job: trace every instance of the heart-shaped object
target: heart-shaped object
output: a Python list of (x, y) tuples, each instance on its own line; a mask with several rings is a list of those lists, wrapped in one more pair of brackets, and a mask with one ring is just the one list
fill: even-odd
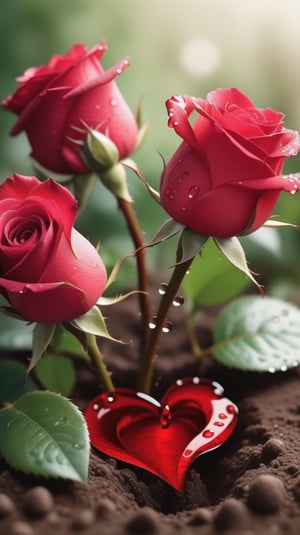
[(168, 389), (160, 402), (147, 394), (124, 388), (118, 388), (112, 393), (103, 393), (92, 400), (85, 411), (85, 415), (92, 445), (103, 453), (151, 472), (166, 481), (176, 489), (183, 491), (187, 472), (192, 462), (199, 456), (223, 444), (231, 434), (237, 422), (237, 406), (223, 395), (223, 388), (216, 382), (196, 377), (179, 380)]

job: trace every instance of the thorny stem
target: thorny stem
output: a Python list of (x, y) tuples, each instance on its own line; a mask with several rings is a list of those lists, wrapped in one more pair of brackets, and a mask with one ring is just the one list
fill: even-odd
[(165, 293), (161, 299), (155, 320), (155, 328), (151, 330), (147, 340), (146, 347), (141, 360), (137, 385), (137, 389), (145, 393), (150, 393), (155, 359), (157, 348), (162, 330), (162, 328), (165, 323), (168, 311), (173, 301), (176, 296), (182, 281), (192, 262), (193, 258), (180, 263), (176, 264)]
[(85, 333), (85, 348), (87, 353), (91, 359), (92, 362), (100, 380), (105, 392), (113, 392), (115, 389), (110, 376), (104, 363), (102, 354), (97, 343), (97, 340), (95, 335), (89, 333)]
[[(136, 215), (131, 203), (124, 199), (117, 197), (119, 208), (122, 212), (125, 219), (136, 250), (136, 256), (138, 276), (139, 299), (142, 323), (142, 333), (147, 337), (149, 321), (150, 321), (151, 309), (151, 305), (149, 299), (149, 283), (147, 269), (146, 267), (144, 243), (140, 227), (137, 220)], [(146, 344), (146, 338), (143, 343)]]

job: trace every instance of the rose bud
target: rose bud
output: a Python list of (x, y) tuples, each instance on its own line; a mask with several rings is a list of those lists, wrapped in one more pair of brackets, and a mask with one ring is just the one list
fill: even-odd
[[(161, 181), (161, 203), (168, 214), (178, 222), (201, 234), (224, 238), (252, 232), (262, 226), (269, 217), (281, 191), (295, 193), (299, 186), (299, 175), (281, 175), (286, 157), (296, 156), (300, 149), (300, 138), (298, 132), (286, 129), (283, 122), (284, 115), (273, 110), (256, 108), (250, 99), (236, 88), (218, 89), (209, 93), (206, 100), (185, 96), (174, 96), (167, 101), (169, 124), (183, 140), (175, 153), (165, 167)], [(194, 124), (190, 124), (189, 117), (193, 111), (197, 114)]]
[(15, 174), (0, 185), (0, 292), (22, 317), (32, 322), (53, 323), (67, 322), (87, 312), (97, 301), (104, 290), (106, 282), (106, 271), (98, 252), (86, 238), (73, 228), (78, 203), (68, 189), (50, 179), (42, 183), (36, 178)]
[(85, 141), (88, 132), (92, 129), (103, 134), (111, 140), (117, 148), (119, 161), (124, 159), (134, 151), (137, 143), (138, 131), (135, 118), (116, 85), (115, 78), (122, 73), (129, 62), (126, 58), (106, 72), (102, 67), (100, 61), (107, 48), (105, 42), (100, 43), (89, 51), (83, 44), (73, 45), (66, 55), (54, 55), (47, 65), (27, 69), (24, 74), (17, 79), (20, 85), (14, 94), (2, 102), (4, 108), (18, 115), (18, 119), (10, 134), (16, 135), (25, 130), (32, 149), (31, 155), (41, 166), (58, 174), (80, 174), (90, 171), (81, 157), (81, 146)]

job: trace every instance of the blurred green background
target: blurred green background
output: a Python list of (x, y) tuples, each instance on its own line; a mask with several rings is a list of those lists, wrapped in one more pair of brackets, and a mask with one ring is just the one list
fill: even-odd
[[(0, 13), (1, 64), (0, 73), (0, 100), (16, 90), (15, 77), (23, 73), (26, 68), (48, 62), (51, 55), (66, 52), (73, 43), (84, 41), (89, 48), (105, 37), (109, 48), (102, 63), (106, 69), (125, 56), (130, 55), (131, 65), (118, 80), (118, 84), (132, 109), (136, 110), (139, 100), (143, 98), (143, 120), (154, 120), (146, 142), (134, 158), (151, 184), (158, 187), (162, 166), (161, 154), (167, 160), (178, 145), (180, 140), (168, 127), (164, 101), (173, 94), (179, 93), (205, 97), (207, 92), (218, 87), (236, 86), (249, 95), (259, 107), (272, 107), (286, 115), (286, 127), (300, 129), (300, 6), (298, 0), (279, 2), (272, 0), (156, 0), (123, 0), (11, 0), (2, 2)], [(254, 271), (264, 271), (271, 289), (275, 293), (295, 291), (300, 279), (300, 235), (290, 228), (279, 233), (261, 232), (245, 242)], [(115, 208), (115, 200), (98, 184), (86, 214), (77, 224), (94, 242), (101, 238), (103, 255), (110, 261), (132, 251), (132, 245), (125, 232), (122, 218)], [(14, 172), (32, 174), (28, 145), (24, 134), (12, 139), (8, 134), (15, 121), (13, 114), (0, 110), (0, 141), (1, 181)], [(130, 189), (136, 200), (135, 206), (148, 241), (166, 216), (148, 197), (143, 186), (134, 175), (129, 175)], [(274, 212), (283, 220), (300, 223), (300, 194), (293, 197), (283, 193)], [(172, 264), (175, 244), (171, 242), (149, 252), (149, 261), (153, 267)], [(300, 157), (288, 161), (285, 172), (300, 171)]]

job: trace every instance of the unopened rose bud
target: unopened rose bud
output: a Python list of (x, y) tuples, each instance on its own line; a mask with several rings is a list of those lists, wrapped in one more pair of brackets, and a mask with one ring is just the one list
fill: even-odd
[(82, 155), (88, 167), (93, 171), (100, 173), (107, 170), (115, 165), (119, 159), (119, 153), (117, 147), (110, 139), (100, 132), (94, 130), (90, 130), (87, 135), (85, 143), (83, 144)]

